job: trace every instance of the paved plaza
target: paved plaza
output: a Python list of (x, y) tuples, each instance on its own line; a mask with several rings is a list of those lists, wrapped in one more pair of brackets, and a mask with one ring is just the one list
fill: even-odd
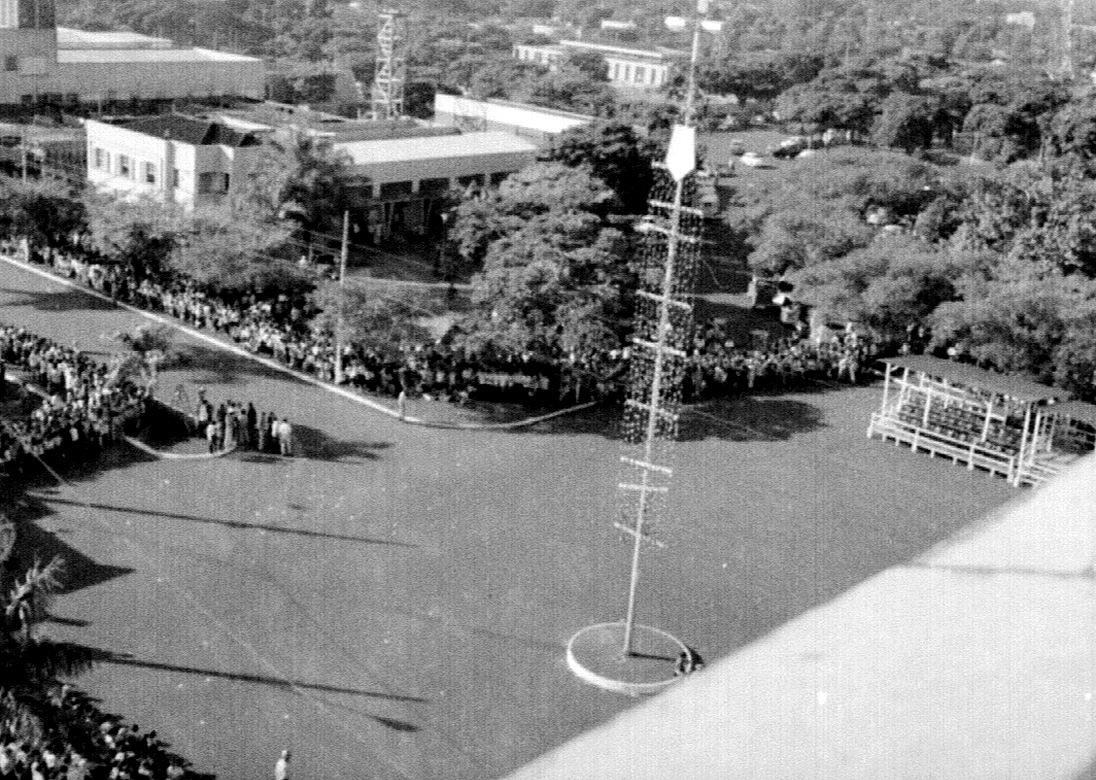
[[(203, 384), (213, 402), (234, 399), (289, 418), (297, 431), (300, 458), (240, 453), (213, 460), (163, 461), (128, 452), (114, 453), (101, 469), (74, 474), (69, 485), (35, 487), (17, 514), (34, 520), (33, 536), (45, 551), (65, 551), (72, 561), (72, 590), (59, 600), (51, 633), (101, 650), (105, 661), (79, 682), (113, 710), (160, 734), (201, 769), (235, 780), (266, 779), (281, 749), (292, 748), (299, 778), (470, 780), (502, 775), (634, 704), (576, 681), (564, 665), (565, 642), (581, 626), (622, 618), (630, 550), (614, 528), (619, 447), (613, 411), (592, 411), (514, 432), (441, 430), (408, 425), (281, 373), (179, 336), (191, 364), (161, 376), (161, 395)], [(825, 605), (882, 570), (925, 554), (1018, 493), (1002, 481), (866, 438), (863, 432), (881, 391), (871, 387), (732, 399), (689, 413), (677, 451), (671, 515), (657, 523), (665, 548), (645, 555), (640, 586), (640, 619), (684, 639), (710, 661), (747, 650), (793, 619)], [(137, 327), (141, 317), (0, 263), (0, 319), (102, 355), (116, 348), (108, 334)]]

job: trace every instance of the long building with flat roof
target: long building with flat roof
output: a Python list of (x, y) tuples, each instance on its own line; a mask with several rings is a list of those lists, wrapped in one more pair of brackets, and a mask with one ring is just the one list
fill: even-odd
[(439, 125), (482, 131), (502, 131), (522, 137), (543, 149), (551, 149), (560, 135), (566, 131), (598, 121), (596, 117), (525, 104), (492, 99), (482, 100), (439, 93), (435, 95), (434, 122)]
[(453, 189), (494, 184), (535, 161), (537, 146), (506, 132), (463, 132), (454, 128), (429, 127), (411, 120), (359, 121), (267, 103), (254, 109), (191, 115), (169, 114), (115, 122), (87, 120), (87, 179), (96, 189), (127, 196), (152, 196), (188, 209), (219, 204), (245, 181), (260, 155), (263, 140), (281, 133), (302, 132), (328, 139), (336, 151), (348, 157), (361, 199), (351, 216), (357, 228), (376, 242), (398, 233), (424, 234), (437, 229), (448, 193)]
[(609, 82), (615, 86), (645, 89), (657, 89), (669, 80), (679, 62), (688, 56), (687, 52), (665, 48), (639, 49), (571, 40), (563, 40), (556, 44), (541, 45), (531, 44), (518, 44), (514, 46), (513, 55), (516, 59), (541, 65), (550, 69), (557, 69), (573, 52), (593, 52), (601, 55), (607, 64)]
[(0, 106), (31, 111), (46, 107), (72, 109), (87, 105), (109, 111), (145, 103), (166, 103), (187, 98), (234, 97), (262, 100), (265, 89), (265, 69), (261, 59), (206, 49), (177, 47), (167, 38), (150, 37), (130, 32), (96, 32), (57, 27), (53, 0), (0, 0)]

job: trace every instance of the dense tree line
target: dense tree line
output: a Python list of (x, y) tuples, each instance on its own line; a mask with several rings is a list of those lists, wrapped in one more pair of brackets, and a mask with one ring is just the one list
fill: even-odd
[(767, 178), (741, 188), (731, 218), (751, 246), (749, 262), (756, 274), (793, 281), (800, 299), (816, 307), (822, 318), (857, 321), (898, 344), (912, 327), (927, 326), (937, 349), (952, 348), (962, 356), (1004, 371), (1024, 371), (1092, 398), (1096, 363), (1096, 231), (1090, 217), (1096, 202), (1096, 184), (1086, 171), (1087, 157), (1068, 155), (1038, 162), (1026, 161), (1003, 167), (939, 166), (892, 152), (845, 148), (797, 163), (784, 176)]

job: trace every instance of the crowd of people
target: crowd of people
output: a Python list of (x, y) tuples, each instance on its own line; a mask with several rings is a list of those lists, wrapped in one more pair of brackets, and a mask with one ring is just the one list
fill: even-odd
[[(607, 354), (547, 361), (500, 351), (474, 352), (441, 341), (404, 346), (398, 355), (385, 355), (352, 343), (343, 347), (341, 382), (368, 393), (465, 403), (471, 400), (514, 402), (536, 406), (559, 406), (619, 395), (628, 349), (610, 350)], [(306, 295), (281, 293), (262, 299), (254, 293), (233, 297), (217, 297), (170, 273), (138, 281), (124, 265), (108, 263), (74, 249), (44, 249), (31, 254), (59, 272), (118, 299), (146, 309), (165, 312), (197, 328), (209, 328), (223, 334), (250, 351), (326, 381), (336, 381), (335, 343), (330, 334), (312, 326), (315, 310)], [(822, 341), (801, 338), (798, 333), (766, 345), (733, 343), (718, 320), (700, 323), (685, 382), (684, 399), (697, 400), (753, 390), (790, 388), (821, 379), (857, 382), (873, 356), (874, 344), (852, 332)], [(0, 251), (13, 251), (11, 243)]]
[(215, 407), (207, 398), (204, 391), (199, 391), (198, 402), (190, 419), (192, 432), (205, 437), (211, 454), (241, 449), (281, 455), (288, 457), (294, 454), (294, 428), (287, 418), (280, 418), (273, 412), (258, 413), (253, 403), (249, 401), (246, 406), (231, 399)]
[(16, 326), (0, 324), (0, 374), (5, 378), (0, 384), (0, 393), (13, 392), (7, 377), (8, 366), (24, 371), (30, 386), (20, 382), (18, 389), (27, 415), (7, 421), (0, 427), (0, 465), (10, 473), (24, 471), (30, 459), (52, 454), (63, 460), (85, 460), (95, 457), (108, 442), (136, 429), (145, 413), (148, 399), (147, 389), (113, 375), (109, 368), (70, 348)]
[(185, 760), (171, 752), (155, 731), (142, 733), (136, 724), (127, 725), (116, 717), (103, 714), (91, 699), (67, 685), (57, 685), (41, 703), (45, 720), (55, 725), (38, 738), (29, 738), (12, 723), (0, 721), (0, 780), (143, 780), (149, 778), (160, 780), (185, 780), (196, 777)]
[(831, 338), (815, 340), (793, 337), (777, 340), (771, 344), (752, 349), (739, 348), (728, 336), (724, 325), (714, 321), (705, 324), (698, 333), (693, 369), (687, 376), (683, 396), (685, 402), (750, 391), (792, 389), (819, 382), (844, 382), (855, 384), (863, 378), (865, 366), (870, 365), (876, 353), (874, 343), (851, 328), (833, 334)]

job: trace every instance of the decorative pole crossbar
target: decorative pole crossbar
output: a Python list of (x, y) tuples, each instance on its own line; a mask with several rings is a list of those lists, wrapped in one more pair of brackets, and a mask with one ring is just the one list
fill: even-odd
[(621, 463), (638, 471), (639, 481), (625, 479), (617, 484), (623, 501), (636, 509), (632, 525), (616, 521), (613, 526), (633, 538), (631, 573), (624, 627), (623, 653), (626, 657), (636, 654), (633, 645), (640, 555), (643, 543), (665, 546), (646, 529), (653, 501), (668, 494), (672, 468), (657, 462), (656, 446), (676, 439), (681, 378), (687, 365), (693, 306), (680, 298), (685, 294), (700, 246), (699, 224), (704, 212), (687, 201), (695, 186), (686, 182), (695, 167), (695, 130), (692, 126), (699, 38), (708, 9), (708, 0), (698, 0), (697, 12), (691, 20), (693, 39), (683, 124), (675, 127), (665, 165), (656, 165), (656, 175), (673, 178), (673, 199), (667, 199), (664, 192), (653, 192), (649, 204), (651, 216), (646, 225), (645, 241), (650, 250), (650, 261), (643, 277), (647, 289), (639, 290), (639, 299), (647, 306), (637, 306), (631, 386), (625, 405), (625, 418), (634, 417), (636, 433), (643, 432), (641, 457), (622, 456)]

